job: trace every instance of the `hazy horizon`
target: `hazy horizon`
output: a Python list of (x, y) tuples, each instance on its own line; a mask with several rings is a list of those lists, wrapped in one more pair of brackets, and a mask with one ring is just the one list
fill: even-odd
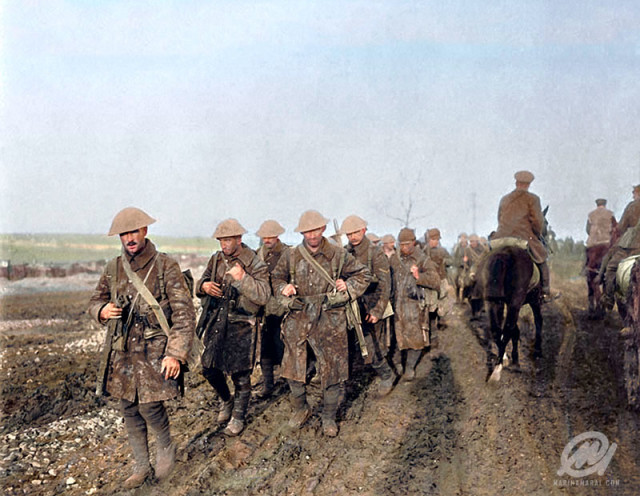
[(585, 220), (597, 197), (606, 197), (618, 220), (631, 197), (631, 185), (640, 183), (640, 94), (640, 5), (630, 0), (607, 4), (595, 1), (461, 2), (344, 2), (244, 1), (124, 2), (6, 1), (1, 6), (0, 179), (0, 233), (105, 233), (116, 211), (135, 204), (157, 219), (149, 236), (209, 237), (219, 221), (233, 216), (252, 234), (266, 218), (275, 218), (288, 230), (287, 239), (301, 240), (293, 231), (301, 212), (311, 208), (340, 223), (350, 213), (364, 217), (375, 234), (398, 233), (410, 201), (417, 235), (436, 225), (443, 233), (443, 244), (450, 247), (461, 230), (486, 235), (496, 228), (498, 200), (514, 188), (513, 172), (527, 168), (537, 176), (530, 189), (550, 208), (548, 220), (559, 238), (586, 239)]

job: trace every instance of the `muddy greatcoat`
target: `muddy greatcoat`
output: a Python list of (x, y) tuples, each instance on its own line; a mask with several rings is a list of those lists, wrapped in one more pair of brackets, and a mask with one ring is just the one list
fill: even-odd
[[(327, 295), (333, 291), (331, 286), (312, 264), (303, 258), (298, 247), (290, 249), (288, 253), (282, 256), (271, 275), (274, 295), (281, 295), (283, 288), (290, 283), (296, 287), (297, 297), (303, 304), (303, 309), (290, 311), (285, 317), (282, 324), (282, 337), (285, 346), (281, 372), (282, 378), (305, 383), (307, 366), (307, 344), (311, 347), (317, 359), (323, 389), (347, 380), (349, 371), (348, 354), (347, 322), (344, 306), (327, 309), (322, 307)], [(352, 299), (361, 296), (369, 285), (371, 275), (366, 266), (360, 263), (343, 248), (332, 244), (324, 237), (316, 253), (309, 252), (316, 262), (320, 264), (333, 279), (343, 279), (346, 283), (348, 293)]]
[[(201, 337), (204, 348), (201, 359), (203, 368), (216, 368), (226, 373), (232, 374), (252, 369), (254, 365), (257, 330), (257, 316), (262, 306), (266, 304), (271, 293), (267, 266), (255, 253), (243, 243), (233, 255), (227, 256), (221, 251), (215, 253), (210, 259), (202, 276), (196, 285), (196, 295), (202, 298), (203, 311), (197, 326), (197, 332)], [(216, 298), (208, 295), (202, 291), (203, 282), (213, 281), (222, 287), (224, 294), (222, 298)], [(237, 281), (225, 273), (237, 263), (245, 270), (245, 276)], [(215, 309), (227, 310), (226, 317)]]
[(611, 238), (612, 231), (616, 225), (616, 221), (613, 212), (605, 208), (603, 205), (593, 210), (588, 214), (588, 218), (586, 226), (586, 230), (588, 237), (586, 244), (587, 248), (593, 247), (597, 245), (609, 245)]
[[(103, 307), (111, 301), (123, 307), (121, 301), (136, 301), (127, 338), (125, 351), (112, 350), (107, 369), (106, 392), (113, 397), (134, 402), (137, 394), (140, 403), (163, 401), (177, 397), (179, 393), (178, 379), (166, 379), (160, 369), (163, 357), (173, 357), (185, 365), (193, 341), (195, 321), (195, 313), (193, 302), (178, 263), (165, 254), (158, 253), (153, 243), (147, 239), (144, 249), (132, 257), (127, 252), (108, 263), (89, 302), (89, 314), (102, 325), (99, 315)], [(151, 308), (141, 296), (136, 299), (137, 291), (126, 275), (121, 260), (122, 255), (126, 257), (133, 271), (143, 280), (147, 278), (146, 285), (160, 305), (170, 326), (169, 337), (165, 335)], [(124, 311), (122, 321), (128, 319)]]
[[(441, 282), (436, 265), (421, 251), (416, 248), (411, 255), (403, 255), (398, 252), (390, 258), (393, 289), (392, 299), (395, 313), (394, 317), (396, 340), (400, 350), (408, 349), (421, 350), (429, 344), (428, 330), (423, 332), (424, 325), (428, 323), (428, 317), (424, 315), (424, 311), (422, 307), (424, 298), (424, 288), (439, 291)], [(418, 266), (419, 276), (417, 281), (410, 270), (413, 265)]]
[[(385, 328), (385, 323), (382, 319), (390, 299), (391, 281), (389, 262), (381, 247), (374, 246), (369, 239), (365, 236), (357, 246), (347, 245), (347, 251), (355, 257), (357, 261), (366, 266), (372, 275), (371, 281), (365, 292), (359, 299), (363, 330), (367, 333), (373, 333), (377, 346), (376, 353), (383, 357), (388, 354), (387, 339), (383, 335)], [(376, 324), (365, 323), (364, 318), (367, 314), (374, 316), (379, 320)]]
[[(265, 319), (261, 347), (261, 359), (273, 360), (276, 365), (280, 363), (282, 357), (283, 345), (280, 336), (280, 332), (282, 317), (276, 296), (270, 295), (269, 300), (265, 308)], [(256, 254), (266, 263), (270, 275), (275, 268), (283, 253), (290, 247), (278, 240), (275, 246), (271, 249), (267, 249), (265, 245), (261, 246)], [(271, 277), (269, 281), (271, 285)]]
[(543, 263), (547, 257), (547, 250), (541, 240), (541, 236), (545, 222), (541, 207), (540, 200), (538, 196), (526, 190), (516, 189), (502, 198), (499, 205), (498, 214), (498, 228), (492, 237), (494, 238), (515, 237), (527, 240), (532, 257), (537, 264)]

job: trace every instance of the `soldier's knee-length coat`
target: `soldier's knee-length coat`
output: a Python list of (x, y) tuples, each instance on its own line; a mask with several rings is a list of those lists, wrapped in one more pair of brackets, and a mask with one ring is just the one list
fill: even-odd
[[(282, 376), (293, 381), (305, 382), (307, 365), (307, 344), (311, 347), (316, 356), (323, 388), (348, 380), (348, 351), (347, 322), (344, 307), (323, 309), (323, 302), (327, 294), (332, 292), (332, 287), (319, 273), (317, 268), (304, 259), (297, 248), (291, 248), (288, 253), (283, 255), (271, 275), (274, 294), (280, 295), (284, 287), (290, 282), (296, 286), (297, 295), (304, 303), (303, 309), (291, 311), (285, 316), (282, 326), (282, 336), (285, 347), (282, 362)], [(311, 255), (325, 270), (331, 277), (345, 280), (349, 294), (353, 300), (362, 295), (368, 286), (371, 276), (368, 269), (342, 248), (331, 244), (324, 238), (317, 252)]]
[[(211, 258), (201, 278), (196, 285), (196, 295), (203, 299), (203, 312), (198, 323), (198, 333), (201, 337), (204, 347), (201, 360), (203, 368), (217, 368), (229, 374), (253, 369), (255, 359), (255, 350), (257, 338), (257, 316), (261, 307), (266, 304), (271, 294), (268, 267), (250, 248), (243, 244), (234, 255), (227, 256), (217, 251)], [(216, 312), (208, 313), (208, 305), (219, 305), (221, 302), (202, 291), (202, 284), (208, 281), (213, 281), (228, 288), (223, 298), (227, 299), (228, 311), (226, 318), (222, 319)], [(225, 273), (237, 263), (245, 269), (245, 276), (237, 281)]]
[(169, 336), (165, 336), (149, 305), (140, 297), (136, 298), (137, 291), (124, 272), (121, 256), (110, 262), (102, 275), (90, 300), (88, 312), (99, 324), (107, 324), (99, 319), (100, 310), (110, 301), (115, 303), (119, 295), (121, 301), (137, 301), (131, 322), (125, 351), (112, 351), (107, 368), (106, 392), (113, 397), (133, 402), (137, 396), (140, 403), (163, 401), (179, 396), (179, 380), (165, 379), (161, 369), (162, 360), (165, 356), (175, 358), (185, 365), (193, 342), (195, 322), (194, 305), (178, 263), (163, 253), (158, 253), (151, 240), (146, 240), (145, 248), (133, 257), (125, 252), (122, 256), (126, 256), (133, 270), (145, 283), (162, 308), (170, 326)]
[[(421, 317), (420, 299), (424, 297), (421, 293), (421, 288), (426, 288), (432, 290), (440, 290), (440, 277), (436, 265), (421, 251), (417, 249), (410, 255), (394, 254), (390, 259), (392, 278), (392, 299), (394, 306), (394, 319), (396, 339), (400, 350), (411, 349), (420, 350), (429, 344), (428, 338), (423, 332), (420, 321)], [(419, 276), (417, 281), (410, 270), (413, 265), (418, 266)]]

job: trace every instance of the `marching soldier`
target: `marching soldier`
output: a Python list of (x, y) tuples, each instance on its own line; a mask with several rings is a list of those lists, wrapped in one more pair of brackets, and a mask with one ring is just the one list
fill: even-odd
[(389, 258), (395, 253), (395, 238), (390, 234), (386, 234), (381, 238), (382, 248), (385, 255)]
[(447, 269), (451, 264), (451, 257), (445, 248), (440, 245), (441, 234), (439, 228), (431, 228), (425, 234), (426, 244), (424, 250), (425, 254), (434, 262), (437, 268), (441, 283), (437, 293), (437, 300), (430, 310), (434, 315), (438, 323), (438, 327), (447, 327), (444, 318), (449, 312), (448, 304), (448, 288)]
[(463, 298), (464, 281), (466, 272), (467, 272), (464, 260), (464, 254), (465, 250), (468, 245), (468, 239), (467, 234), (463, 232), (458, 237), (457, 243), (453, 251), (453, 263), (455, 271), (454, 278), (454, 283), (457, 301), (461, 302)]
[[(437, 291), (440, 289), (440, 278), (436, 265), (416, 245), (416, 239), (414, 231), (408, 228), (403, 228), (398, 235), (399, 252), (390, 258), (390, 263), (393, 281), (393, 291), (395, 335), (399, 350), (406, 350), (406, 361), (403, 378), (408, 381), (415, 379), (415, 367), (424, 349), (430, 345), (429, 326), (429, 310), (425, 295), (425, 289)], [(402, 369), (401, 364), (397, 363), (398, 369)]]
[[(201, 358), (203, 375), (219, 395), (221, 406), (217, 421), (221, 423), (229, 422), (223, 431), (225, 435), (236, 436), (242, 432), (245, 426), (245, 419), (251, 394), (250, 376), (254, 365), (257, 333), (257, 319), (262, 306), (266, 304), (271, 293), (267, 266), (255, 253), (242, 242), (242, 235), (248, 232), (234, 219), (227, 219), (218, 225), (213, 236), (219, 240), (221, 250), (213, 254), (201, 278), (196, 285), (196, 295), (202, 299), (203, 310), (196, 331), (204, 346)], [(224, 374), (230, 374), (235, 389), (233, 399)]]
[(282, 362), (282, 376), (288, 380), (294, 413), (289, 423), (291, 427), (301, 428), (311, 414), (311, 409), (306, 400), (306, 378), (308, 350), (312, 350), (316, 357), (323, 393), (322, 425), (325, 436), (334, 437), (339, 433), (336, 420), (341, 384), (348, 379), (349, 364), (348, 357), (347, 317), (350, 301), (362, 295), (368, 286), (371, 278), (368, 268), (356, 261), (343, 247), (332, 244), (323, 236), (328, 220), (317, 211), (311, 210), (302, 214), (295, 231), (303, 234), (303, 242), (280, 259), (271, 275), (274, 294), (281, 295), (289, 310), (282, 324), (282, 336), (284, 343), (284, 354)]
[(154, 430), (157, 441), (155, 475), (160, 480), (167, 478), (175, 465), (175, 444), (171, 441), (169, 421), (164, 401), (178, 397), (183, 383), (183, 372), (194, 337), (195, 313), (191, 296), (178, 263), (165, 254), (158, 252), (154, 244), (146, 238), (147, 227), (156, 221), (138, 208), (128, 207), (119, 212), (114, 218), (108, 236), (119, 235), (123, 248), (122, 254), (108, 263), (90, 300), (88, 312), (99, 323), (107, 326), (107, 337), (98, 379), (98, 392), (120, 400), (120, 407), (136, 464), (133, 474), (124, 481), (124, 488), (131, 489), (141, 486), (151, 475), (148, 445), (148, 429)]
[(378, 396), (383, 397), (390, 393), (393, 388), (396, 377), (387, 360), (389, 349), (389, 342), (386, 333), (389, 329), (387, 322), (392, 313), (389, 299), (391, 286), (389, 262), (381, 248), (374, 246), (369, 237), (365, 236), (367, 223), (361, 218), (355, 215), (351, 215), (344, 220), (340, 230), (347, 236), (349, 243), (346, 248), (361, 264), (366, 265), (373, 277), (366, 291), (358, 300), (361, 315), (363, 320), (362, 324), (367, 351), (367, 357), (364, 363), (370, 363), (381, 379), (378, 389)]
[[(265, 308), (265, 320), (262, 332), (260, 362), (263, 379), (262, 388), (258, 394), (260, 398), (270, 397), (274, 389), (274, 366), (281, 363), (284, 346), (280, 336), (282, 318), (286, 310), (272, 294)], [(288, 246), (280, 241), (279, 236), (286, 231), (276, 220), (266, 220), (260, 227), (256, 234), (261, 238), (262, 244), (257, 253), (260, 259), (266, 263), (269, 273), (272, 273), (283, 253), (287, 250)]]

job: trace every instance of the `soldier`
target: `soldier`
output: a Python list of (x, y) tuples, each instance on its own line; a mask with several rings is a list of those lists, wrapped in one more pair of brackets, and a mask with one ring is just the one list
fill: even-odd
[(543, 295), (543, 301), (547, 302), (552, 300), (550, 288), (550, 278), (549, 269), (546, 261), (548, 254), (542, 239), (542, 235), (545, 222), (544, 216), (541, 209), (540, 198), (529, 191), (530, 184), (534, 179), (534, 175), (528, 171), (518, 171), (514, 176), (516, 183), (516, 189), (503, 197), (500, 202), (498, 212), (498, 229), (493, 235), (493, 239), (508, 237), (516, 237), (527, 241), (532, 258), (539, 268)]
[(120, 407), (136, 464), (133, 474), (124, 481), (124, 488), (131, 489), (141, 486), (151, 475), (148, 445), (148, 427), (154, 431), (157, 441), (155, 475), (160, 480), (167, 478), (175, 464), (175, 444), (171, 441), (169, 421), (164, 401), (178, 397), (183, 383), (183, 371), (193, 341), (195, 318), (193, 302), (178, 263), (165, 254), (158, 252), (154, 244), (146, 238), (147, 227), (156, 221), (138, 208), (128, 207), (119, 212), (114, 218), (108, 236), (119, 235), (123, 248), (122, 254), (108, 263), (90, 300), (88, 312), (99, 323), (107, 326), (107, 336), (98, 378), (97, 392), (120, 400)]
[[(275, 297), (271, 295), (265, 309), (265, 316), (261, 342), (260, 365), (263, 378), (262, 388), (258, 394), (259, 398), (267, 398), (274, 392), (274, 366), (281, 363), (284, 346), (280, 336), (282, 318), (286, 309), (280, 305)], [(270, 274), (276, 266), (282, 254), (287, 250), (288, 246), (280, 241), (279, 236), (286, 231), (276, 220), (266, 220), (260, 227), (256, 234), (261, 238), (262, 244), (257, 253), (260, 259), (266, 263)]]
[(390, 234), (385, 234), (381, 239), (382, 246), (384, 254), (389, 258), (395, 254), (395, 238)]
[(627, 230), (634, 227), (640, 219), (640, 184), (633, 187), (632, 194), (634, 200), (627, 205), (619, 222), (616, 229), (617, 234), (616, 239), (624, 235)]
[(336, 418), (341, 386), (348, 378), (349, 365), (348, 361), (347, 306), (350, 300), (361, 296), (369, 284), (371, 276), (367, 268), (358, 262), (343, 248), (330, 243), (323, 235), (328, 220), (315, 210), (303, 212), (295, 231), (303, 234), (304, 242), (281, 258), (271, 275), (274, 294), (283, 296), (282, 300), (287, 304), (289, 311), (282, 324), (282, 336), (285, 346), (282, 364), (282, 376), (287, 379), (291, 390), (291, 400), (295, 411), (289, 422), (290, 427), (301, 428), (312, 413), (307, 402), (305, 384), (307, 367), (308, 347), (315, 353), (324, 397), (322, 415), (323, 432), (326, 436), (335, 437), (338, 433)]
[[(229, 422), (223, 432), (227, 436), (236, 436), (243, 431), (251, 392), (250, 376), (254, 365), (258, 315), (270, 296), (268, 267), (255, 253), (242, 242), (242, 235), (248, 232), (234, 219), (226, 219), (218, 225), (213, 236), (220, 241), (221, 250), (213, 254), (201, 278), (196, 285), (196, 295), (202, 299), (203, 310), (197, 326), (196, 331), (204, 346), (201, 358), (203, 375), (219, 395), (221, 406), (217, 421), (221, 423)], [(235, 390), (232, 399), (225, 375), (230, 374)]]
[(604, 292), (601, 299), (602, 307), (606, 310), (612, 310), (615, 301), (616, 279), (616, 275), (619, 265), (625, 258), (640, 254), (640, 219), (632, 229), (627, 229), (624, 234), (609, 251), (607, 254), (608, 259), (605, 271), (605, 281)]
[(482, 309), (483, 297), (480, 287), (475, 284), (475, 275), (478, 271), (478, 267), (482, 258), (490, 249), (481, 243), (480, 237), (475, 233), (470, 235), (469, 240), (469, 246), (465, 249), (463, 259), (466, 274), (465, 281), (465, 285), (469, 287), (468, 292), (469, 301), (471, 306), (472, 315), (471, 320), (476, 320), (479, 314)]
[(615, 217), (612, 211), (606, 208), (607, 200), (601, 198), (595, 200), (597, 207), (589, 213), (586, 228), (588, 236), (586, 244), (586, 254), (585, 269), (587, 273), (589, 312), (593, 314), (596, 310), (601, 297), (600, 285), (595, 283), (604, 257), (609, 248), (613, 231), (616, 226), (616, 222)]
[(378, 396), (383, 397), (390, 393), (393, 388), (396, 377), (387, 360), (389, 348), (389, 342), (386, 334), (389, 329), (387, 320), (391, 317), (390, 296), (391, 284), (389, 262), (382, 249), (372, 244), (369, 237), (365, 235), (367, 228), (367, 222), (355, 215), (351, 215), (344, 220), (340, 230), (347, 236), (349, 243), (346, 248), (360, 263), (366, 265), (372, 275), (371, 281), (366, 291), (358, 300), (361, 316), (364, 316), (362, 327), (368, 353), (365, 363), (370, 363), (381, 379), (378, 389)]
[(437, 300), (432, 306), (431, 311), (437, 320), (439, 328), (446, 327), (445, 316), (449, 313), (448, 292), (447, 268), (451, 265), (451, 257), (445, 248), (440, 245), (441, 234), (439, 228), (431, 228), (425, 234), (425, 238), (426, 242), (424, 252), (436, 265), (441, 282), (437, 294)]
[[(398, 235), (399, 252), (390, 258), (390, 263), (393, 281), (393, 292), (395, 335), (399, 350), (406, 350), (406, 361), (403, 378), (407, 381), (415, 379), (415, 368), (424, 348), (430, 345), (428, 308), (424, 292), (425, 288), (436, 291), (440, 290), (440, 277), (436, 266), (416, 245), (416, 239), (414, 231), (408, 228), (403, 228)], [(401, 363), (396, 363), (397, 369), (402, 370)]]
[(464, 261), (464, 252), (468, 245), (468, 236), (465, 232), (459, 234), (457, 243), (453, 251), (453, 266), (455, 271), (454, 276), (454, 284), (456, 295), (456, 301), (461, 302), (463, 298), (463, 294), (465, 274), (467, 273), (467, 268)]
[(367, 233), (366, 235), (368, 239), (371, 243), (372, 245), (377, 246), (380, 244), (381, 240), (376, 234), (372, 233)]

